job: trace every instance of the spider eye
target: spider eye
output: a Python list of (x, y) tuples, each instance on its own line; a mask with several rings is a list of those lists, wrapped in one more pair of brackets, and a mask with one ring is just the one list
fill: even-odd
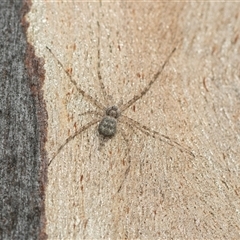
[(119, 112), (117, 106), (113, 106), (109, 108), (106, 110), (106, 115), (114, 118), (118, 118), (119, 114)]
[(117, 112), (113, 110), (109, 111), (109, 114), (108, 115), (115, 118), (117, 117)]

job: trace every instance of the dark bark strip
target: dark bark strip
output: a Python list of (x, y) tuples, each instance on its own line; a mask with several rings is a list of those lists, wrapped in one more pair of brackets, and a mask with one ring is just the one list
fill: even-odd
[(47, 115), (43, 98), (42, 86), (44, 80), (43, 61), (36, 57), (34, 53), (34, 49), (27, 43), (26, 34), (28, 25), (25, 20), (24, 17), (29, 9), (30, 4), (20, 0), (0, 0), (0, 50), (1, 54), (0, 61), (0, 210), (0, 239), (41, 239), (45, 238), (44, 229), (45, 225), (44, 206), (44, 191), (46, 180), (46, 154), (44, 148), (46, 138), (47, 120)]

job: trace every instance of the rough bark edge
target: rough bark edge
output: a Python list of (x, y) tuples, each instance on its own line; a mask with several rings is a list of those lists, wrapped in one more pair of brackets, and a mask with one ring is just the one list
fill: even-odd
[[(48, 116), (46, 108), (46, 103), (44, 99), (44, 95), (43, 88), (45, 78), (44, 59), (40, 58), (35, 55), (35, 50), (33, 46), (27, 41), (27, 46), (25, 58), (25, 64), (29, 82), (29, 87), (34, 99), (34, 104), (36, 108), (37, 126), (38, 126), (39, 140), (40, 163), (39, 182), (39, 191), (41, 215), (40, 220), (40, 232), (39, 239), (47, 239), (46, 230), (45, 202), (45, 189), (47, 182), (47, 153), (45, 148), (45, 144), (47, 140), (47, 122)], [(23, 0), (23, 6), (21, 10), (21, 22), (24, 34), (27, 36), (27, 32), (29, 25), (25, 17), (30, 10), (32, 4), (31, 0)]]

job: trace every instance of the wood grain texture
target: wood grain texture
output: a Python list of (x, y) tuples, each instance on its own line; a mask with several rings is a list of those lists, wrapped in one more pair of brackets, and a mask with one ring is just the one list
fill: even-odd
[[(48, 168), (48, 187), (46, 193), (46, 206), (47, 232), (49, 239), (99, 239), (103, 238), (120, 239), (219, 239), (223, 238), (236, 239), (240, 237), (239, 194), (239, 155), (240, 81), (239, 4), (225, 3), (113, 3), (47, 2), (35, 1), (27, 18), (31, 25), (28, 32), (29, 41), (35, 46), (38, 56), (45, 58), (46, 78), (44, 92), (49, 116), (47, 149), (50, 160), (64, 141), (75, 132), (97, 116), (80, 114), (85, 112), (96, 110), (95, 106), (81, 96), (66, 74), (46, 48), (49, 47), (81, 89), (106, 106), (113, 104), (125, 103), (147, 85), (175, 46), (177, 49), (158, 80), (147, 93), (124, 113), (128, 116), (154, 130), (172, 138), (182, 145), (190, 148), (194, 152), (195, 158), (171, 146), (126, 125), (118, 124), (118, 133), (99, 150), (99, 139), (95, 125), (89, 128), (69, 143), (62, 149)], [(107, 94), (104, 95), (99, 83), (97, 67), (100, 60), (100, 70)], [(125, 176), (129, 158), (131, 161), (129, 174)], [(123, 181), (122, 191), (117, 191)]]

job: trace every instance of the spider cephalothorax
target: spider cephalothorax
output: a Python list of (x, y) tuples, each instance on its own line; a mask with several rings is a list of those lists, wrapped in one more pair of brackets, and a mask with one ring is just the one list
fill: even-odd
[(99, 133), (103, 136), (105, 137), (109, 137), (109, 138), (114, 136), (116, 132), (117, 120), (117, 119), (119, 116), (120, 115), (119, 110), (117, 106), (112, 106), (108, 108), (107, 107), (105, 114), (106, 114), (99, 124), (98, 129)]

